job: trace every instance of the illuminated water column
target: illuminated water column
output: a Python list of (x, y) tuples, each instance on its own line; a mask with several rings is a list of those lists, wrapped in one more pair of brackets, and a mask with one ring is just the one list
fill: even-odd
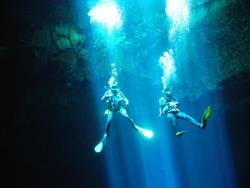
[(98, 23), (103, 25), (107, 30), (109, 34), (110, 35), (111, 35), (114, 29), (120, 29), (122, 26), (122, 22), (121, 11), (119, 7), (114, 0), (102, 0), (98, 2), (97, 2), (96, 6), (91, 9), (88, 14), (90, 18), (90, 22), (93, 23)]
[[(119, 116), (115, 117), (108, 142), (99, 157), (105, 156), (106, 160), (107, 181), (108, 185), (105, 187), (114, 188), (134, 188), (141, 187), (145, 188), (158, 187), (169, 187), (173, 188), (182, 187), (183, 183), (181, 181), (182, 176), (179, 175), (178, 170), (175, 165), (176, 163), (175, 154), (171, 151), (175, 148), (170, 144), (172, 137), (168, 135), (169, 130), (164, 119), (159, 118), (158, 111), (159, 88), (152, 88), (148, 90), (149, 84), (139, 81), (134, 77), (122, 78), (123, 82), (120, 82), (120, 88), (126, 88), (126, 91), (123, 91), (130, 101), (128, 112), (131, 116), (140, 126), (148, 128), (154, 128), (157, 134), (153, 140), (148, 140), (136, 132), (126, 120)], [(90, 17), (90, 21), (98, 32), (109, 45), (109, 60), (108, 64), (119, 61), (119, 48), (111, 41), (115, 41), (115, 31), (120, 30), (121, 34), (122, 18), (122, 14), (121, 10), (115, 10), (120, 6), (114, 1), (98, 1), (88, 13)], [(100, 127), (96, 128), (100, 131), (101, 137), (105, 127), (105, 118), (99, 118)], [(103, 93), (96, 91), (97, 98), (96, 105), (102, 105), (99, 99)], [(142, 90), (135, 87), (141, 84), (144, 86)], [(142, 49), (134, 49), (135, 54), (137, 50), (144, 50)], [(134, 54), (123, 54), (126, 55), (131, 55), (131, 59)], [(165, 76), (169, 76), (167, 71)], [(158, 125), (163, 125), (157, 129)], [(101, 117), (102, 113), (98, 112)], [(142, 6), (145, 3), (141, 2)], [(96, 138), (98, 143), (99, 138)], [(94, 145), (93, 150), (94, 153)]]
[[(218, 109), (215, 105), (219, 103), (218, 101), (222, 100), (222, 94), (218, 93), (212, 98), (204, 99), (200, 99), (199, 105), (195, 107), (189, 106), (183, 100), (182, 105), (189, 114), (194, 114), (196, 118), (198, 115), (203, 114), (202, 110), (209, 104), (214, 104), (213, 108), (214, 112), (209, 122), (207, 129), (203, 132), (199, 132), (192, 127), (185, 127), (186, 132), (193, 135), (191, 136), (187, 136), (181, 140), (178, 141), (174, 140), (172, 144), (178, 145), (178, 150), (172, 151), (181, 154), (177, 157), (181, 162), (183, 168), (178, 168), (178, 164), (176, 162), (176, 168), (183, 171), (177, 170), (177, 174), (185, 174), (186, 179), (182, 179), (185, 183), (185, 187), (232, 187), (236, 187), (235, 180), (234, 170), (228, 137), (226, 127), (225, 117), (223, 112), (223, 108)], [(182, 0), (166, 0), (166, 17), (170, 20), (169, 41), (174, 49), (175, 57), (184, 57), (177, 60), (182, 59), (182, 64), (178, 63), (177, 69), (185, 65), (185, 61), (189, 60), (185, 56), (189, 56), (194, 59), (196, 54), (189, 54), (186, 52), (190, 50), (185, 47), (192, 46), (187, 44), (195, 42), (187, 40), (190, 31), (189, 24), (189, 20), (192, 16), (192, 9), (189, 7), (192, 1)], [(191, 71), (193, 75), (202, 75), (202, 71), (197, 68), (190, 67), (187, 71)], [(185, 126), (186, 122), (180, 122), (180, 125)], [(206, 63), (205, 59), (198, 63)], [(205, 48), (202, 53), (207, 53)], [(186, 87), (183, 83), (182, 87)]]
[(166, 0), (166, 6), (165, 11), (168, 18), (170, 18), (171, 24), (169, 34), (169, 40), (171, 43), (174, 39), (174, 37), (179, 37), (175, 34), (179, 31), (188, 30), (189, 11), (189, 9), (188, 4), (186, 0)]
[[(106, 158), (106, 163), (107, 179), (108, 185), (103, 187), (116, 188), (134, 188), (141, 187), (145, 188), (158, 187), (177, 187), (179, 178), (173, 165), (167, 161), (172, 161), (172, 155), (168, 152), (171, 151), (167, 140), (169, 139), (166, 135), (166, 127), (162, 127), (163, 134), (158, 134), (155, 140), (149, 140), (136, 132), (126, 120), (117, 114), (114, 120), (108, 142), (102, 152), (96, 155)], [(151, 128), (157, 125), (160, 120), (157, 113), (158, 111), (158, 96), (156, 92), (148, 92), (145, 84), (145, 90), (139, 90), (135, 88), (139, 81), (132, 77), (120, 78), (117, 78), (123, 80), (120, 84), (121, 89), (127, 88), (124, 92), (130, 101), (128, 113), (141, 127)], [(118, 29), (121, 31), (122, 22), (121, 11), (114, 9), (120, 7), (113, 1), (99, 1), (88, 13), (91, 22), (95, 28), (100, 30), (100, 33), (104, 38), (107, 31), (106, 40), (110, 45), (109, 59), (111, 60), (110, 64), (114, 61), (119, 61), (119, 47), (112, 43), (115, 39), (114, 31)], [(105, 118), (99, 118), (103, 121), (99, 121), (100, 127), (98, 127), (102, 137), (105, 126)], [(145, 94), (152, 95), (150, 101), (145, 101)], [(97, 96), (101, 97), (103, 93), (96, 91)], [(98, 97), (96, 104), (102, 105)], [(97, 143), (100, 138), (96, 138)], [(131, 54), (122, 54), (125, 55), (133, 55)], [(135, 49), (135, 54), (138, 49)], [(101, 116), (102, 113), (97, 113)]]
[[(115, 45), (116, 36), (119, 36), (122, 32), (122, 12), (119, 6), (116, 1), (112, 0), (100, 0), (95, 3), (88, 13), (95, 35), (105, 42), (103, 43), (107, 49), (106, 55), (108, 56), (105, 63), (108, 68), (110, 64), (110, 70), (106, 70), (108, 71), (107, 76), (111, 71), (111, 64), (114, 63), (119, 66), (120, 60), (120, 55), (119, 47)], [(106, 174), (104, 174), (104, 177), (108, 177), (106, 181), (108, 185), (103, 185), (103, 187), (117, 188), (124, 184), (125, 178), (129, 173), (125, 167), (128, 165), (123, 154), (123, 144), (124, 144), (120, 138), (124, 135), (122, 132), (117, 132), (116, 126), (117, 127), (119, 126), (115, 118), (112, 127), (111, 125), (110, 135), (105, 147), (102, 152), (97, 154), (100, 157), (105, 157), (106, 161)], [(99, 127), (96, 128), (100, 134), (96, 139), (96, 145), (104, 133), (106, 120), (103, 112), (99, 112), (104, 109), (103, 105), (100, 100), (100, 96), (101, 97), (105, 91), (103, 86), (108, 85), (109, 76), (107, 79), (101, 83), (106, 84), (100, 87), (104, 89), (95, 91), (97, 100), (96, 103), (97, 107), (101, 110), (97, 113), (98, 117)], [(95, 52), (92, 51), (93, 55), (92, 61), (95, 61)], [(99, 89), (100, 83), (95, 83), (97, 86)], [(93, 153), (94, 151), (94, 144), (93, 146)], [(100, 82), (97, 79), (96, 82)], [(105, 65), (102, 66), (105, 67)]]

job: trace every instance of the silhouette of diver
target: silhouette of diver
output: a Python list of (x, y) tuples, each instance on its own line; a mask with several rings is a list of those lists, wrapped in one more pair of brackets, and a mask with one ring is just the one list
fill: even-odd
[(162, 91), (163, 95), (159, 100), (160, 110), (160, 116), (162, 115), (166, 115), (167, 119), (171, 122), (173, 129), (174, 127), (175, 134), (176, 136), (180, 136), (184, 134), (186, 132), (177, 130), (176, 125), (176, 119), (182, 119), (186, 120), (199, 127), (202, 129), (205, 129), (207, 125), (207, 122), (212, 112), (212, 109), (209, 105), (206, 109), (203, 116), (202, 121), (201, 123), (197, 122), (195, 119), (183, 112), (179, 109), (179, 103), (175, 97), (173, 96), (171, 90), (168, 88), (166, 88)]
[(114, 69), (114, 64), (113, 66), (112, 75), (110, 78), (109, 83), (108, 81), (109, 87), (105, 89), (107, 89), (107, 90), (101, 99), (101, 101), (106, 103), (106, 108), (105, 115), (107, 116), (105, 133), (104, 134), (100, 142), (96, 145), (94, 149), (97, 153), (101, 152), (109, 136), (110, 128), (113, 118), (116, 113), (120, 114), (127, 119), (134, 129), (140, 133), (144, 136), (148, 138), (150, 138), (153, 136), (153, 132), (149, 130), (144, 129), (135, 124), (133, 120), (128, 114), (126, 110), (126, 108), (129, 102), (128, 100), (123, 93), (118, 87), (118, 84), (116, 80), (117, 74), (116, 69)]

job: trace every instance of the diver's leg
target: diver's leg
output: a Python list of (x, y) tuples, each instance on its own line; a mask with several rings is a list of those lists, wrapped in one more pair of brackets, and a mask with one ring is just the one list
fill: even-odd
[(95, 147), (95, 152), (100, 153), (104, 147), (106, 143), (108, 136), (109, 136), (110, 128), (113, 118), (113, 113), (114, 113), (113, 111), (109, 111), (107, 115), (106, 127), (105, 132), (101, 140)]
[(186, 120), (199, 127), (203, 126), (202, 125), (202, 124), (198, 122), (193, 118), (185, 113), (180, 111), (180, 112), (177, 113), (176, 116), (178, 118)]
[(132, 118), (130, 118), (126, 110), (127, 109), (121, 108), (119, 111), (121, 115), (127, 119), (134, 129), (143, 135), (148, 138), (151, 138), (153, 136), (153, 132), (149, 130), (144, 129), (135, 124)]
[(110, 128), (113, 118), (114, 111), (113, 113), (113, 111), (109, 111), (109, 113), (107, 115), (106, 127), (105, 132), (106, 137), (109, 137)]
[(180, 131), (176, 129), (176, 118), (175, 114), (172, 113), (168, 113), (167, 116), (167, 118), (170, 122), (175, 132), (176, 137), (177, 136), (180, 136), (186, 132), (184, 131)]
[(137, 125), (135, 123), (132, 118), (130, 118), (125, 108), (121, 108), (119, 111), (120, 114), (127, 119), (132, 126), (133, 128), (137, 129)]

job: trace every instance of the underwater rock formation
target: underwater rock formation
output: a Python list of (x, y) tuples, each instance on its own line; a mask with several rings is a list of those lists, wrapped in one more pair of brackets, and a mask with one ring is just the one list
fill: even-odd
[(177, 88), (182, 94), (192, 98), (196, 98), (209, 90), (215, 89), (219, 83), (233, 76), (238, 75), (244, 72), (250, 72), (250, 67), (249, 60), (250, 56), (248, 52), (250, 49), (250, 21), (248, 13), (245, 8), (245, 7), (240, 4), (229, 4), (222, 8), (203, 17), (202, 21), (192, 25), (189, 32), (185, 34), (185, 37), (180, 38), (176, 41), (177, 55), (176, 53), (177, 65), (177, 71), (179, 82)]
[(43, 18), (31, 17), (35, 12), (30, 8), (29, 13), (24, 14), (27, 8), (20, 12), (20, 18), (23, 24), (32, 25), (25, 29), (19, 30), (21, 48), (30, 49), (36, 58), (33, 73), (42, 75), (44, 69), (51, 69), (54, 76), (65, 81), (66, 85), (70, 86), (75, 82), (81, 82), (85, 80), (101, 79), (108, 76), (110, 66), (109, 57), (110, 50), (119, 57), (117, 63), (118, 69), (125, 73), (136, 75), (138, 78), (146, 80), (153, 85), (161, 86), (161, 82), (160, 78), (161, 70), (158, 64), (158, 60), (161, 54), (169, 48), (173, 48), (175, 57), (177, 80), (173, 87), (178, 97), (188, 97), (195, 99), (208, 91), (216, 88), (220, 82), (243, 72), (249, 72), (250, 68), (249, 62), (250, 40), (250, 22), (248, 10), (241, 1), (207, 0), (205, 1), (195, 1), (191, 7), (192, 12), (188, 31), (177, 33), (175, 40), (170, 42), (168, 38), (169, 23), (164, 12), (160, 8), (165, 7), (159, 5), (157, 8), (153, 9), (151, 14), (146, 16), (136, 16), (138, 7), (131, 4), (130, 11), (125, 14), (126, 18), (126, 22), (124, 22), (124, 32), (118, 33), (112, 41), (114, 46), (110, 46), (109, 39), (99, 35), (93, 30), (89, 29), (90, 25), (86, 14), (82, 24), (77, 24), (70, 12), (74, 12), (74, 8), (64, 4), (54, 5), (50, 7), (50, 13)]
[(84, 34), (81, 33), (73, 26), (65, 24), (56, 24), (58, 25), (48, 26), (42, 29), (33, 31), (31, 37), (24, 37), (28, 40), (25, 41), (25, 47), (28, 47), (32, 49), (38, 61), (49, 66), (53, 63), (54, 64), (60, 64), (61, 70), (64, 74), (66, 78), (69, 82), (75, 80), (82, 81), (88, 74), (87, 67), (85, 66), (85, 62), (88, 56), (88, 49), (84, 48), (85, 38)]

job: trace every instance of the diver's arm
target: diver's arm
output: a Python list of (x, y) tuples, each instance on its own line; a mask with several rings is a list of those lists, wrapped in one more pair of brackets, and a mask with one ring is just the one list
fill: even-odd
[(119, 91), (119, 93), (122, 99), (125, 103), (127, 106), (129, 102), (128, 100), (125, 96), (122, 91)]
[(119, 93), (122, 98), (126, 98), (122, 91), (120, 90), (119, 89)]
[(105, 100), (106, 96), (107, 95), (103, 95), (103, 97), (101, 99), (102, 102)]
[(159, 109), (159, 116), (163, 115), (163, 108), (161, 106)]
[(106, 91), (101, 99), (102, 102), (111, 94), (110, 91)]
[(177, 104), (179, 104), (179, 102), (176, 97), (173, 96), (171, 101)]
[(164, 111), (164, 107), (165, 101), (163, 97), (162, 96), (159, 100), (159, 116), (163, 115)]

